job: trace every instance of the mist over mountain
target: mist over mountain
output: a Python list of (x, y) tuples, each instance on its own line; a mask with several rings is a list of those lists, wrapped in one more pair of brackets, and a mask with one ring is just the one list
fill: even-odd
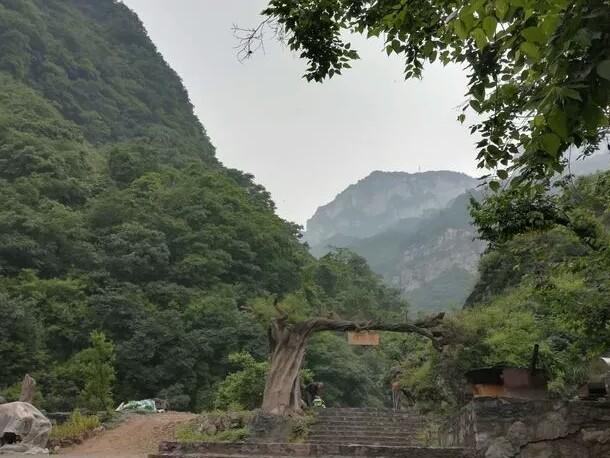
[(306, 241), (313, 247), (325, 244), (335, 237), (345, 237), (362, 238), (372, 236), (391, 228), (395, 224), (409, 218), (420, 218), (431, 210), (443, 208), (458, 195), (477, 184), (476, 179), (462, 173), (446, 171), (415, 173), (373, 171), (370, 175), (345, 189), (332, 202), (319, 208), (307, 223)]
[(339, 194), (332, 202), (318, 209), (308, 223), (304, 238), (309, 244), (313, 255), (321, 256), (334, 247), (349, 248), (367, 259), (374, 271), (383, 276), (387, 283), (400, 289), (416, 309), (440, 309), (461, 305), (474, 283), (479, 257), (484, 248), (484, 243), (474, 240), (476, 235), (467, 212), (468, 198), (478, 184), (478, 180), (465, 174), (451, 171), (433, 171), (420, 173), (388, 172), (375, 171)]
[[(399, 289), (416, 310), (439, 310), (462, 306), (475, 284), (480, 256), (485, 249), (485, 243), (477, 239), (477, 233), (471, 222), (468, 210), (470, 197), (480, 198), (479, 180), (462, 173), (447, 171), (434, 171), (415, 173), (374, 171), (370, 175), (345, 189), (331, 202), (319, 208), (308, 221), (304, 238), (314, 256), (322, 256), (334, 248), (348, 248), (366, 258), (372, 269), (383, 277), (388, 284)], [(598, 153), (584, 159), (572, 158), (564, 175), (582, 176), (608, 169), (608, 154)]]

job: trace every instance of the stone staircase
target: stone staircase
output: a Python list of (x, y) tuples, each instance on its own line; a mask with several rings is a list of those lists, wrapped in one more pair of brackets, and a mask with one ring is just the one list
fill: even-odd
[(158, 453), (149, 455), (149, 458), (244, 458), (248, 457), (263, 458), (311, 457), (328, 458), (470, 458), (474, 456), (470, 450), (459, 448), (424, 447), (423, 442), (425, 438), (422, 419), (412, 411), (396, 412), (385, 409), (360, 409), (330, 408), (319, 411), (315, 423), (311, 426), (309, 436), (304, 443), (267, 443), (255, 442), (233, 443), (188, 443), (166, 442), (160, 444)]
[(332, 443), (336, 444), (355, 445), (401, 446), (424, 446), (425, 430), (420, 416), (414, 412), (406, 411), (395, 412), (389, 409), (328, 408), (319, 412), (316, 423), (311, 427), (307, 443), (316, 444)]

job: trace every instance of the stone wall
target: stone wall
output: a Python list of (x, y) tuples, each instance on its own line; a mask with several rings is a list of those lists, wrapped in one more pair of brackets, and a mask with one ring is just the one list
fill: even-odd
[(490, 458), (610, 458), (610, 402), (562, 401), (531, 401), (502, 398), (476, 398), (467, 406), (460, 413), (441, 433), (440, 441), (443, 446), (459, 446), (476, 448), (479, 457)]

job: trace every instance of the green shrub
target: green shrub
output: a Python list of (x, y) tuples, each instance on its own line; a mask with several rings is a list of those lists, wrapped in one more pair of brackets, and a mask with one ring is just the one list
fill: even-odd
[(208, 442), (236, 442), (244, 440), (248, 435), (248, 426), (253, 417), (253, 412), (247, 411), (215, 411), (203, 413), (195, 420), (177, 428), (176, 433), (176, 439), (180, 442), (195, 442), (199, 441)]
[(78, 438), (87, 432), (95, 429), (102, 425), (99, 417), (95, 415), (82, 415), (78, 410), (73, 412), (68, 421), (62, 424), (53, 426), (50, 435), (50, 440), (61, 440), (74, 438)]
[(240, 442), (246, 439), (248, 435), (248, 428), (242, 428), (222, 431), (212, 434), (199, 432), (193, 424), (180, 425), (176, 430), (176, 440), (179, 442)]
[(289, 421), (290, 423), (290, 429), (289, 442), (293, 443), (297, 443), (304, 442), (309, 435), (311, 426), (315, 421), (315, 416), (311, 413), (307, 413), (303, 415), (291, 417)]
[(214, 407), (218, 409), (227, 410), (242, 410), (255, 409), (261, 405), (265, 384), (266, 375), (268, 366), (268, 362), (258, 362), (247, 352), (229, 354), (229, 362), (239, 367), (238, 371), (229, 374), (219, 385), (214, 402)]

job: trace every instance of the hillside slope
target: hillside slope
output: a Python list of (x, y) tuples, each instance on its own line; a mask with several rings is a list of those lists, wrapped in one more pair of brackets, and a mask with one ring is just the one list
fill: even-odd
[(247, 350), (261, 359), (266, 353), (265, 333), (241, 307), (255, 295), (290, 291), (299, 285), (302, 265), (308, 257), (297, 238), (297, 228), (276, 216), (268, 193), (248, 175), (222, 167), (214, 155), (214, 148), (194, 114), (183, 84), (158, 53), (135, 14), (114, 0), (0, 0), (0, 269), (0, 360), (0, 390), (20, 381), (25, 373), (36, 374), (48, 410), (71, 410), (80, 398), (90, 331), (101, 330), (115, 343), (117, 378), (115, 395), (121, 400), (159, 396), (174, 400), (174, 409), (209, 405), (212, 387), (226, 375), (229, 352)]

